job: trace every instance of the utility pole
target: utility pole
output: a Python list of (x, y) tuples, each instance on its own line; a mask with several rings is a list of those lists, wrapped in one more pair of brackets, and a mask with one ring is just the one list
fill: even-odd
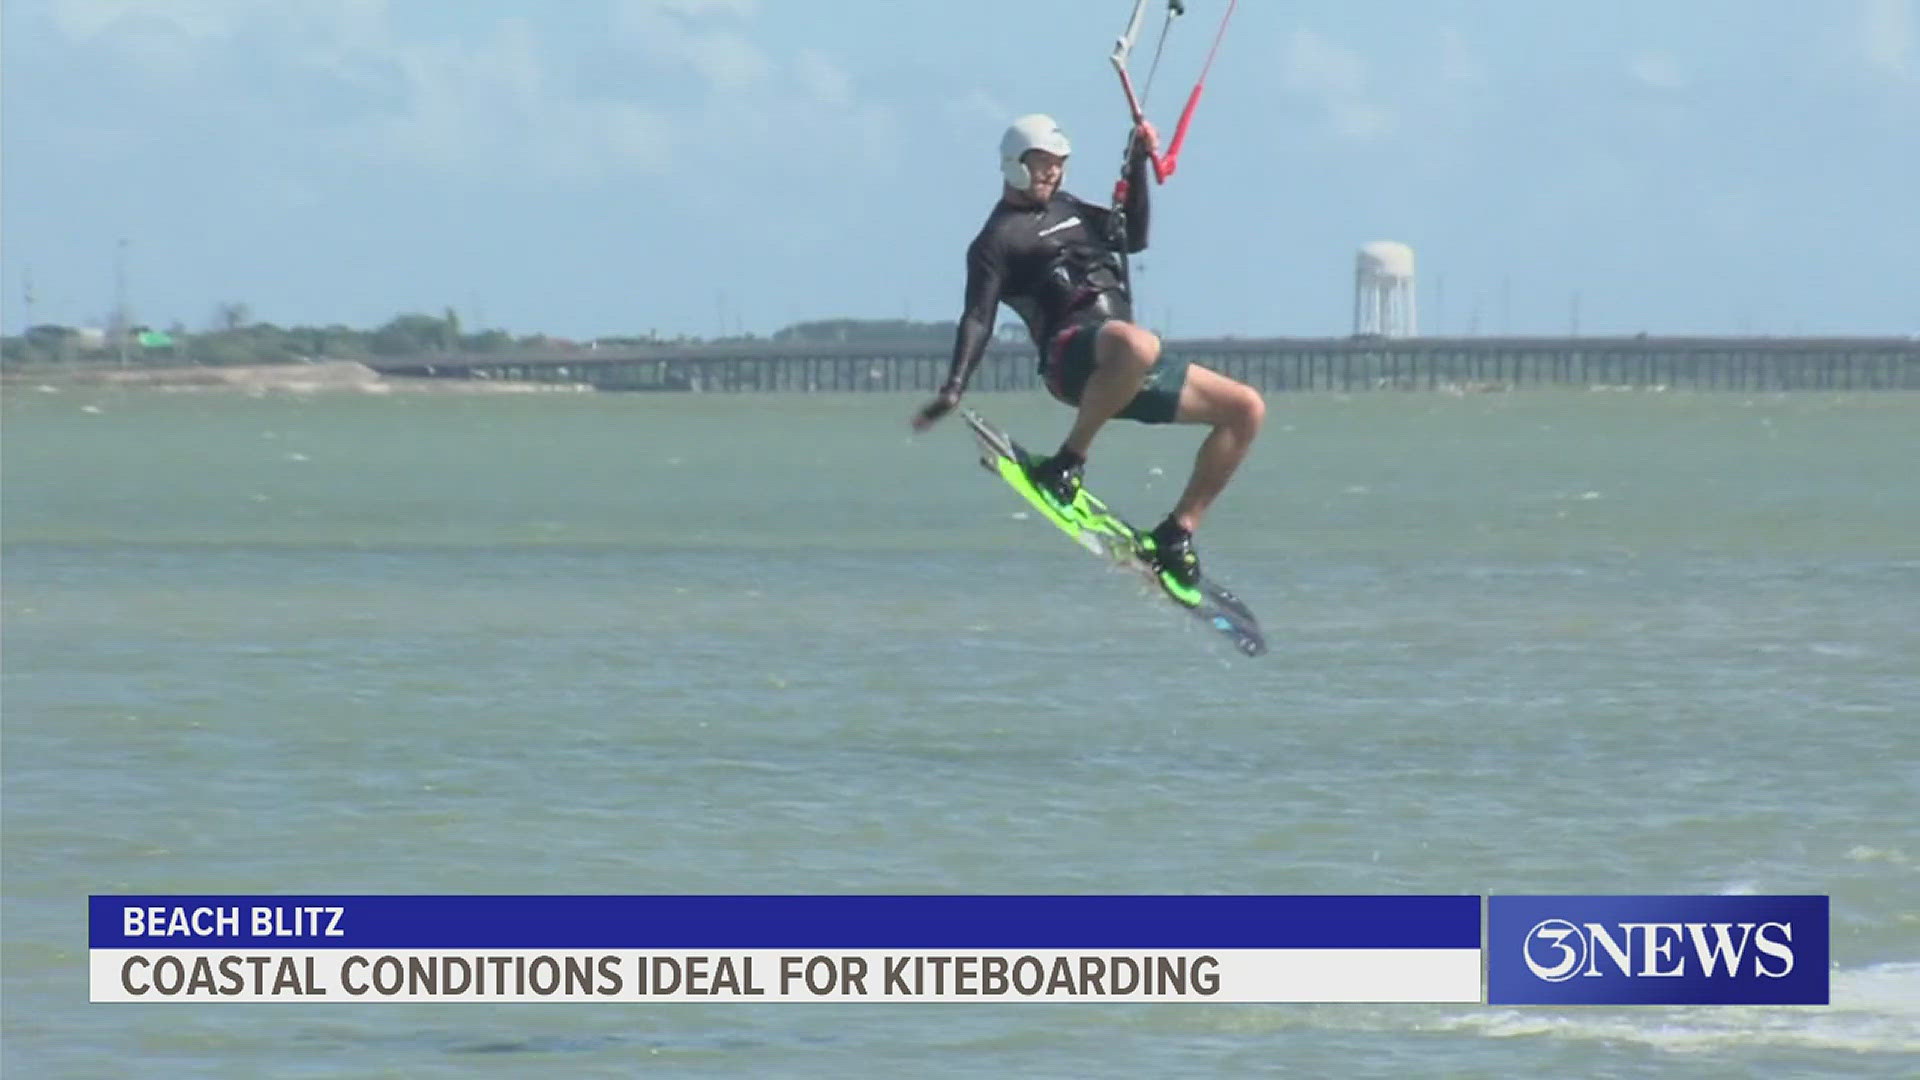
[(128, 240), (122, 236), (116, 244), (115, 271), (115, 285), (116, 295), (113, 327), (117, 341), (119, 364), (123, 367), (128, 365), (127, 342), (130, 321), (127, 310), (126, 289), (126, 269), (125, 265)]

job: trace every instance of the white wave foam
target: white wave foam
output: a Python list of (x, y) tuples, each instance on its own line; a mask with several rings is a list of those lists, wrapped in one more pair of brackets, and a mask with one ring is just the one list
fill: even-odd
[(1705, 1053), (1732, 1048), (1760, 1046), (1889, 1054), (1920, 1054), (1920, 962), (1902, 962), (1833, 972), (1830, 1007), (1682, 1007), (1622, 1010), (1590, 1008), (1577, 1011), (1499, 1009), (1454, 1015), (1421, 1026), (1429, 1030), (1475, 1034), (1491, 1038), (1547, 1037), (1576, 1041), (1611, 1041), (1635, 1043), (1674, 1053)]
[(1857, 862), (1872, 862), (1879, 861), (1902, 867), (1912, 865), (1912, 861), (1902, 850), (1895, 848), (1878, 848), (1866, 845), (1855, 845), (1845, 853), (1848, 859)]
[(1834, 1008), (1851, 1008), (1904, 1017), (1916, 1026), (1913, 1030), (1914, 1037), (1920, 1041), (1920, 961), (1874, 965), (1853, 971), (1835, 971), (1832, 981)]

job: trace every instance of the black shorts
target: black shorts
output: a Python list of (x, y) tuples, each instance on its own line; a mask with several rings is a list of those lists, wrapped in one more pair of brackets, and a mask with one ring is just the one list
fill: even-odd
[[(1100, 329), (1110, 320), (1098, 319), (1064, 328), (1055, 335), (1041, 364), (1040, 372), (1049, 392), (1064, 404), (1077, 407), (1085, 385), (1095, 368), (1095, 345)], [(1164, 350), (1149, 370), (1140, 390), (1117, 415), (1124, 418), (1152, 424), (1174, 422), (1187, 373), (1188, 361), (1171, 356)]]

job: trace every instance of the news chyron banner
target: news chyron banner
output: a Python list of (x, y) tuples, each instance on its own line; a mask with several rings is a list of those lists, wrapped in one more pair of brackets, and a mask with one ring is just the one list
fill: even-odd
[(1822, 1005), (1829, 1004), (1829, 897), (1817, 895), (1517, 896), (1490, 897), (1488, 915), (1488, 1002), (1501, 1005)]
[(204, 1001), (265, 1002), (880, 1002), (1479, 1002), (1481, 998), (1481, 898), (1477, 896), (913, 895), (547, 896), (151, 896), (90, 897), (90, 1000), (97, 1002)]

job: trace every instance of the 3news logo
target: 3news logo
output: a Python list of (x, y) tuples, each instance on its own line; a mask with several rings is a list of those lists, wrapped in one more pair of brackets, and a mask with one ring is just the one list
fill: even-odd
[(1829, 899), (1824, 896), (1493, 896), (1488, 907), (1488, 1000), (1490, 1004), (1827, 1004), (1829, 1000)]

